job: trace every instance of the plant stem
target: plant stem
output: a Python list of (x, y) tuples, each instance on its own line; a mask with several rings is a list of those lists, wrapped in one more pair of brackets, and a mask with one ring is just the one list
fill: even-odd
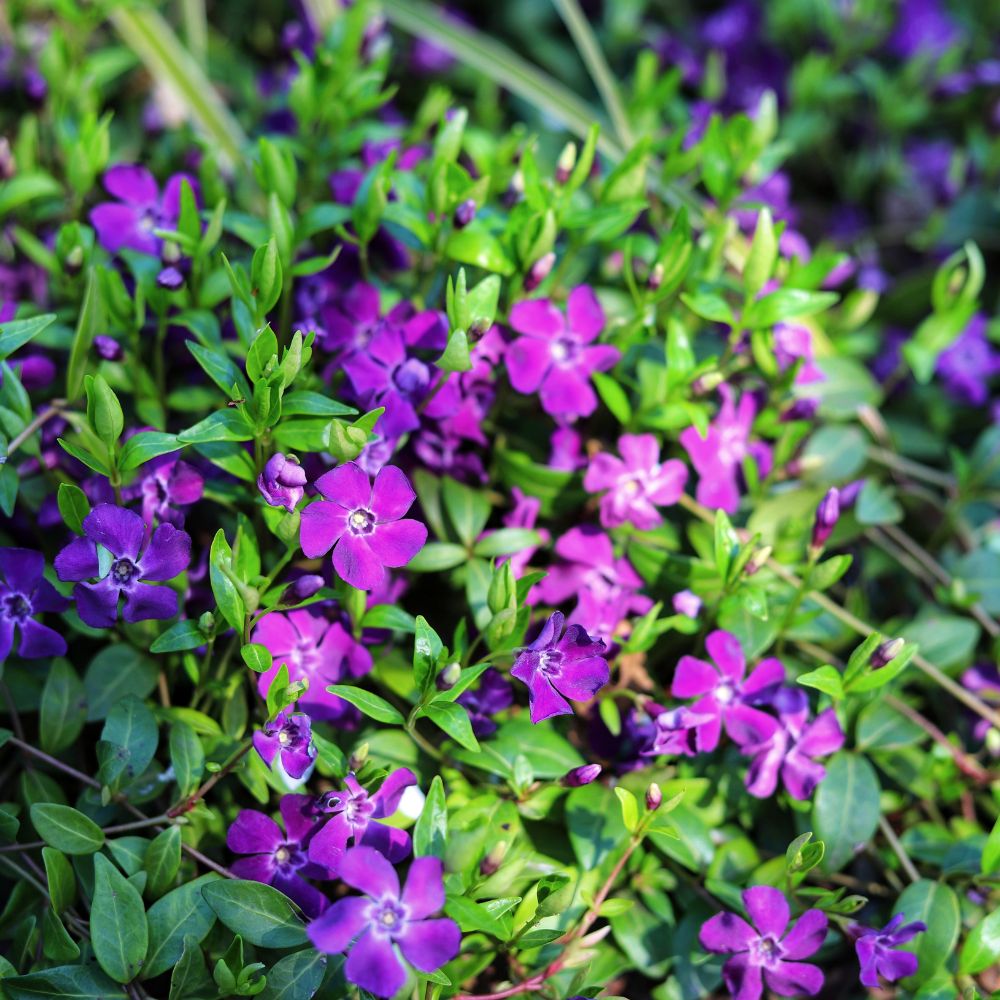
[(164, 819), (172, 819), (192, 810), (218, 782), (233, 770), (233, 769), (252, 747), (252, 741), (247, 740), (235, 751), (227, 759), (220, 768), (193, 793), (180, 801), (169, 809), (165, 815)]
[(905, 872), (912, 882), (920, 881), (920, 875), (892, 827), (884, 815), (879, 815), (879, 827), (897, 856)]
[(7, 451), (8, 456), (13, 455), (15, 451), (50, 419), (60, 413), (66, 402), (65, 400), (57, 399), (38, 413), (9, 443)]
[(18, 878), (28, 883), (47, 899), (49, 895), (48, 889), (44, 886), (27, 871), (5, 856), (0, 855), (0, 863), (6, 866), (18, 876)]

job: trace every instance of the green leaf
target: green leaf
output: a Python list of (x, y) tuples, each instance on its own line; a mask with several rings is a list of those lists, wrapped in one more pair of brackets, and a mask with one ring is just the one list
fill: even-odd
[(474, 545), (473, 552), (477, 557), (488, 558), (512, 554), (532, 546), (539, 546), (543, 540), (537, 531), (524, 528), (501, 528), (489, 532)]
[(158, 730), (155, 718), (142, 700), (133, 695), (127, 695), (115, 704), (109, 712), (100, 738), (118, 749), (102, 766), (99, 775), (104, 784), (128, 783), (140, 777), (149, 765), (155, 753), (158, 742)]
[(182, 955), (171, 972), (169, 1000), (181, 1000), (188, 997), (209, 996), (215, 994), (215, 987), (209, 974), (199, 942), (193, 937), (184, 937)]
[(136, 889), (102, 853), (94, 856), (94, 894), (90, 917), (90, 936), (95, 955), (102, 969), (117, 982), (126, 983), (136, 978), (145, 959), (149, 942), (143, 901)]
[(843, 685), (840, 673), (836, 668), (830, 665), (825, 665), (813, 671), (800, 675), (796, 679), (798, 684), (816, 689), (828, 694), (835, 699), (841, 699), (844, 695)]
[(415, 555), (407, 565), (407, 569), (414, 572), (438, 572), (453, 568), (465, 562), (468, 557), (468, 552), (463, 546), (452, 543), (428, 543)]
[(707, 320), (731, 325), (734, 321), (731, 309), (727, 302), (720, 296), (712, 293), (699, 293), (692, 295), (681, 293), (680, 298), (686, 307), (698, 316)]
[(191, 650), (206, 644), (206, 637), (196, 622), (189, 620), (183, 620), (174, 624), (154, 640), (150, 646), (150, 653), (164, 653)]
[(638, 805), (635, 795), (621, 786), (616, 786), (614, 791), (620, 803), (622, 820), (625, 827), (629, 832), (635, 832), (638, 825)]
[(605, 373), (599, 372), (593, 372), (591, 377), (604, 404), (621, 425), (628, 425), (632, 419), (632, 408), (627, 395), (621, 385), (620, 381)]
[(836, 872), (853, 856), (857, 845), (866, 843), (877, 828), (880, 812), (878, 779), (872, 766), (864, 756), (841, 751), (828, 761), (826, 775), (815, 793), (813, 813), (813, 827), (817, 837), (826, 843), (825, 869)]
[(51, 908), (44, 913), (42, 920), (43, 953), (45, 957), (53, 961), (72, 961), (80, 956), (79, 946), (73, 941), (59, 917)]
[(142, 865), (148, 876), (145, 893), (149, 899), (157, 899), (166, 893), (172, 886), (178, 872), (181, 860), (181, 828), (176, 825), (171, 825), (159, 833), (150, 843)]
[(447, 833), (447, 812), (445, 791), (441, 777), (436, 775), (433, 779), (425, 800), (423, 808), (414, 828), (413, 841), (414, 856), (433, 856), (444, 859)]
[(124, 415), (119, 400), (102, 375), (85, 376), (88, 420), (93, 431), (109, 450), (113, 450), (124, 428)]
[(94, 337), (106, 329), (105, 314), (99, 272), (93, 265), (88, 271), (83, 301), (81, 306), (75, 333), (71, 346), (67, 369), (67, 384), (66, 397), (68, 402), (74, 402), (79, 396), (83, 387), (83, 379), (90, 355)]
[(996, 909), (983, 918), (969, 933), (960, 952), (959, 961), (959, 974), (964, 975), (975, 975), (1000, 962), (1000, 909)]
[(476, 752), (480, 749), (478, 741), (472, 729), (467, 710), (462, 706), (454, 702), (442, 702), (434, 701), (424, 706), (422, 710), (425, 715), (447, 734), (468, 750)]
[(753, 238), (743, 271), (744, 290), (748, 299), (754, 298), (764, 286), (773, 272), (778, 253), (778, 242), (774, 230), (770, 208), (763, 207), (759, 213)]
[(221, 442), (238, 442), (251, 440), (254, 436), (254, 428), (238, 410), (227, 408), (213, 413), (192, 427), (181, 432), (176, 439), (182, 444), (195, 444)]
[(31, 821), (41, 838), (49, 845), (67, 854), (74, 855), (88, 855), (97, 851), (104, 845), (105, 839), (103, 831), (88, 817), (71, 807), (55, 803), (36, 803), (30, 807)]
[(413, 662), (414, 680), (418, 692), (423, 695), (434, 682), (437, 661), (443, 650), (443, 643), (435, 631), (421, 615), (415, 619), (415, 632)]
[(129, 1000), (126, 992), (105, 975), (99, 968), (83, 965), (69, 965), (56, 967), (22, 976), (5, 977), (2, 981), (2, 989), (7, 1000), (105, 1000)]
[(46, 314), (22, 320), (12, 320), (0, 324), (0, 360), (5, 360), (13, 353), (36, 337), (51, 325), (56, 319), (56, 314)]
[(157, 457), (179, 450), (182, 446), (175, 435), (157, 431), (142, 431), (135, 434), (124, 443), (119, 459), (119, 466), (122, 471), (129, 471)]
[(245, 397), (250, 396), (250, 389), (243, 374), (231, 359), (225, 355), (208, 349), (202, 345), (193, 341), (186, 341), (186, 346), (198, 363), (209, 377), (228, 397), (235, 385), (240, 396)]
[(442, 494), (446, 511), (459, 538), (467, 546), (471, 547), (485, 527), (490, 515), (490, 505), (486, 495), (449, 477), (442, 479)]
[(74, 484), (66, 483), (61, 483), (58, 488), (57, 497), (58, 508), (65, 524), (77, 535), (83, 535), (82, 521), (90, 513), (91, 507), (88, 499), (82, 489)]
[(988, 876), (1000, 871), (1000, 818), (998, 818), (983, 848), (981, 864), (981, 873)]
[(180, 795), (189, 795), (197, 788), (203, 774), (205, 758), (201, 742), (194, 729), (184, 721), (177, 720), (171, 724), (169, 739), (170, 758)]
[(918, 745), (927, 736), (918, 725), (884, 702), (876, 701), (864, 707), (857, 717), (855, 741), (858, 750), (895, 750)]
[(41, 698), (39, 736), (42, 748), (49, 753), (56, 753), (69, 746), (77, 739), (87, 718), (87, 700), (84, 687), (74, 669), (64, 658), (53, 659)]
[(838, 296), (832, 292), (818, 292), (785, 288), (780, 289), (752, 302), (745, 311), (742, 320), (749, 327), (770, 327), (777, 323), (793, 318), (809, 316), (824, 311), (837, 302)]
[(114, 644), (101, 650), (90, 663), (84, 678), (84, 686), (88, 708), (87, 721), (93, 721), (105, 718), (114, 704), (131, 693), (142, 700), (156, 687), (158, 673), (154, 664), (138, 650), (124, 644)]
[(269, 969), (266, 974), (266, 985), (263, 991), (259, 994), (260, 1000), (308, 1000), (315, 995), (323, 981), (328, 957), (312, 947), (286, 956)]
[(893, 906), (893, 915), (901, 913), (905, 915), (905, 922), (922, 921), (928, 929), (900, 948), (917, 954), (920, 971), (909, 981), (922, 982), (929, 978), (954, 954), (961, 926), (960, 907), (958, 899), (951, 887), (945, 884), (922, 879), (906, 887)]
[(0, 843), (13, 843), (16, 839), (18, 831), (20, 827), (20, 820), (14, 813), (5, 808), (0, 808)]
[(237, 634), (242, 634), (246, 612), (244, 601), (236, 586), (223, 570), (223, 566), (231, 566), (233, 553), (225, 535), (224, 530), (220, 528), (214, 538), (210, 551), (210, 577), (212, 589), (219, 609), (226, 621), (236, 630)]
[(444, 350), (434, 363), (440, 370), (446, 372), (467, 372), (473, 368), (470, 353), (470, 347), (467, 334), (464, 329), (456, 329), (450, 333)]
[(169, 892), (150, 907), (146, 915), (149, 937), (149, 945), (146, 963), (142, 973), (144, 979), (153, 978), (173, 967), (181, 957), (184, 950), (184, 942), (189, 938), (200, 943), (208, 934), (217, 919), (214, 912), (202, 895), (202, 889), (210, 884), (219, 880), (219, 876), (210, 872)]
[(452, 232), (443, 248), (445, 256), (461, 263), (472, 265), (506, 276), (513, 274), (516, 268), (498, 238), (474, 223), (466, 228)]
[(358, 687), (346, 685), (331, 685), (325, 690), (342, 698), (360, 710), (363, 714), (378, 721), (395, 725), (403, 725), (405, 721), (402, 715), (391, 704), (381, 697)]
[(614, 796), (610, 789), (600, 784), (591, 784), (571, 791), (566, 800), (566, 824), (572, 848), (581, 869), (587, 871), (597, 868), (607, 856), (627, 840), (627, 831), (622, 821), (622, 810), (616, 807)]
[(289, 948), (304, 944), (307, 940), (303, 923), (298, 917), (293, 903), (278, 890), (268, 885), (252, 881), (225, 879), (203, 886), (202, 895), (222, 923), (232, 931), (256, 946), (271, 948)]
[(73, 904), (76, 894), (76, 878), (71, 865), (65, 854), (54, 848), (46, 846), (42, 848), (42, 856), (45, 869), (50, 900), (53, 908), (57, 913), (62, 913), (65, 909)]
[(366, 612), (361, 623), (363, 628), (377, 628), (398, 630), (411, 633), (415, 631), (416, 623), (412, 615), (395, 605), (375, 605)]
[(282, 416), (329, 416), (333, 417), (353, 415), (357, 413), (357, 409), (338, 402), (317, 392), (302, 390), (286, 394), (282, 400)]

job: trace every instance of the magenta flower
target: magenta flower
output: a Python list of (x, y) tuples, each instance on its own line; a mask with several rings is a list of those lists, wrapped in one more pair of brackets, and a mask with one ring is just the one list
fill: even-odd
[(683, 590), (673, 595), (672, 600), (672, 607), (677, 614), (683, 615), (692, 619), (696, 619), (701, 610), (703, 602), (700, 597), (689, 590)]
[(801, 359), (801, 364), (795, 376), (795, 385), (803, 385), (823, 381), (826, 375), (815, 364), (813, 351), (812, 334), (808, 328), (792, 323), (777, 323), (774, 328), (774, 344), (775, 356), (779, 366), (784, 371)]
[(272, 654), (273, 666), (258, 677), (258, 690), (264, 699), (282, 664), (287, 666), (290, 683), (305, 680), (309, 683), (308, 690), (299, 697), (298, 705), (313, 719), (327, 721), (343, 721), (345, 717), (354, 719), (354, 710), (344, 700), (326, 690), (329, 685), (365, 675), (372, 669), (371, 654), (347, 632), (339, 622), (331, 622), (305, 608), (284, 613), (273, 612), (264, 616), (254, 629), (252, 640), (265, 646)]
[(407, 768), (398, 768), (387, 776), (377, 791), (371, 794), (359, 784), (352, 772), (344, 778), (345, 790), (324, 793), (317, 805), (319, 812), (332, 816), (312, 840), (310, 850), (316, 850), (322, 858), (329, 847), (342, 851), (351, 843), (354, 847), (363, 844), (376, 850), (394, 864), (403, 860), (411, 853), (410, 835), (404, 830), (393, 827), (378, 821), (394, 814), (406, 789), (417, 784), (416, 776)]
[(187, 180), (197, 195), (197, 181), (185, 174), (176, 174), (169, 179), (161, 196), (156, 180), (144, 166), (118, 163), (104, 174), (103, 182), (106, 189), (117, 201), (98, 204), (90, 213), (90, 220), (97, 233), (99, 243), (111, 254), (126, 248), (150, 255), (159, 255), (163, 241), (152, 232), (157, 228), (170, 230), (175, 228), (180, 214), (180, 198), (182, 181)]
[(294, 510), (299, 501), (303, 498), (307, 479), (305, 471), (299, 463), (279, 452), (275, 454), (269, 459), (257, 480), (258, 490), (268, 505), (274, 507), (282, 507), (290, 512)]
[(582, 453), (582, 440), (580, 435), (570, 427), (559, 427), (550, 435), (550, 457), (547, 465), (553, 469), (574, 472), (579, 470), (587, 464), (587, 460)]
[(558, 714), (572, 714), (573, 710), (566, 699), (589, 701), (610, 680), (610, 669), (602, 655), (607, 648), (603, 640), (591, 638), (581, 625), (571, 625), (563, 631), (565, 619), (563, 613), (557, 611), (550, 616), (535, 641), (519, 652), (510, 674), (528, 686), (531, 723), (537, 723)]
[(411, 865), (405, 887), (401, 893), (398, 876), (390, 863), (373, 848), (362, 846), (347, 850), (340, 861), (339, 876), (344, 882), (366, 894), (339, 899), (319, 918), (308, 925), (307, 932), (315, 947), (328, 954), (348, 953), (344, 974), (350, 982), (379, 997), (387, 998), (395, 995), (406, 982), (407, 973), (396, 949), (409, 964), (424, 973), (434, 972), (457, 955), (462, 940), (458, 924), (448, 918), (431, 918), (444, 906), (445, 898), (441, 860), (433, 857), (418, 857)]
[(377, 473), (373, 486), (361, 467), (352, 462), (338, 467), (320, 477), (315, 484), (325, 500), (312, 503), (301, 514), (301, 543), (304, 554), (311, 558), (322, 556), (334, 546), (333, 567), (346, 583), (363, 590), (371, 590), (381, 583), (385, 575), (385, 567), (399, 568), (409, 562), (424, 545), (428, 531), (421, 522), (403, 517), (412, 504), (416, 496), (405, 474), (398, 467), (386, 466)]
[(678, 663), (671, 688), (673, 696), (679, 698), (699, 698), (691, 707), (694, 712), (709, 718), (697, 728), (697, 746), (700, 751), (712, 751), (717, 747), (723, 725), (731, 738), (739, 745), (762, 742), (773, 734), (777, 724), (771, 716), (744, 703), (749, 697), (758, 698), (784, 680), (784, 667), (774, 658), (763, 660), (744, 681), (746, 662), (737, 638), (729, 632), (715, 630), (706, 637), (706, 647), (712, 663), (685, 654)]
[(190, 562), (191, 540), (188, 534), (167, 523), (158, 525), (144, 549), (146, 526), (142, 517), (133, 511), (105, 503), (95, 507), (82, 521), (85, 537), (74, 538), (56, 557), (54, 565), (60, 581), (77, 581), (74, 592), (78, 612), (84, 623), (97, 628), (111, 628), (117, 621), (119, 598), (124, 597), (123, 618), (128, 622), (169, 619), (178, 612), (178, 595), (173, 589), (152, 584), (169, 581), (186, 570)]
[(511, 385), (519, 392), (527, 394), (538, 392), (543, 409), (552, 416), (568, 419), (591, 415), (597, 407), (597, 398), (589, 380), (595, 371), (605, 371), (616, 365), (621, 353), (613, 346), (592, 344), (605, 325), (604, 312), (590, 287), (579, 286), (570, 293), (565, 317), (549, 299), (526, 300), (515, 304), (510, 313), (510, 326), (521, 335), (508, 348), (506, 359)]
[(2, 548), (0, 554), (0, 663), (4, 662), (12, 650), (16, 630), (20, 632), (19, 656), (26, 659), (37, 659), (65, 655), (67, 647), (65, 638), (53, 629), (34, 620), (34, 616), (44, 612), (57, 613), (64, 611), (69, 604), (44, 577), (45, 560), (41, 553), (21, 548)]
[[(503, 516), (504, 527), (536, 530), (543, 544), (548, 544), (551, 536), (545, 528), (535, 528), (541, 506), (541, 499), (525, 494), (516, 486), (511, 490), (514, 501), (514, 508)], [(497, 560), (498, 565), (509, 560), (515, 577), (519, 578), (524, 574), (538, 547), (531, 545), (509, 556), (502, 557)]]
[(821, 910), (809, 909), (788, 929), (790, 914), (788, 902), (780, 890), (767, 886), (756, 886), (743, 891), (742, 896), (751, 923), (733, 913), (725, 912), (713, 916), (702, 927), (698, 937), (702, 946), (711, 952), (732, 955), (724, 964), (722, 970), (723, 979), (734, 1000), (759, 1000), (765, 987), (782, 996), (801, 994), (815, 995), (822, 988), (824, 977), (820, 967), (800, 961), (815, 953), (823, 943), (827, 928), (827, 916)]
[(185, 512), (176, 508), (190, 506), (202, 498), (204, 490), (204, 478), (200, 472), (188, 463), (165, 456), (146, 464), (145, 473), (136, 486), (131, 487), (126, 493), (126, 498), (141, 497), (143, 518), (150, 527), (155, 522), (172, 524), (179, 529), (184, 524)]
[(914, 975), (918, 970), (918, 958), (912, 952), (895, 950), (910, 941), (918, 934), (927, 930), (926, 924), (920, 921), (910, 923), (902, 926), (905, 915), (899, 912), (881, 930), (852, 924), (847, 933), (855, 939), (855, 947), (860, 966), (860, 983), (867, 987), (876, 988), (880, 987), (880, 977), (890, 983)]
[(328, 901), (325, 895), (304, 879), (328, 880), (336, 877), (340, 855), (331, 850), (325, 856), (309, 858), (307, 852), (310, 839), (318, 827), (316, 818), (312, 811), (312, 796), (291, 794), (282, 797), (279, 807), (285, 832), (268, 816), (256, 810), (242, 810), (227, 831), (227, 846), (235, 853), (247, 856), (238, 859), (230, 866), (233, 873), (241, 878), (272, 885), (295, 902), (308, 917), (317, 917), (327, 908)]
[(264, 762), (271, 768), (276, 757), (284, 771), (291, 779), (302, 779), (312, 767), (317, 754), (311, 735), (311, 722), (309, 716), (301, 713), (289, 714), (280, 711), (275, 719), (265, 723), (262, 728), (253, 734), (253, 746)]
[(687, 451), (700, 477), (696, 494), (697, 501), (708, 507), (734, 513), (738, 507), (740, 494), (738, 477), (744, 460), (752, 454), (749, 442), (749, 436), (755, 413), (755, 405), (751, 395), (745, 392), (736, 406), (731, 388), (724, 383), (719, 388), (723, 403), (713, 423), (709, 426), (707, 435), (703, 437), (695, 427), (689, 427), (680, 434), (680, 442)]
[(699, 728), (712, 721), (712, 715), (699, 713), (685, 706), (660, 712), (654, 719), (655, 729), (652, 746), (642, 751), (642, 756), (669, 755), (693, 757), (698, 753), (697, 736)]
[(594, 457), (584, 476), (584, 488), (589, 492), (606, 491), (600, 501), (600, 520), (603, 527), (610, 528), (629, 522), (641, 530), (650, 530), (663, 521), (657, 507), (675, 504), (683, 492), (688, 472), (683, 462), (673, 459), (661, 463), (659, 459), (659, 444), (653, 434), (627, 435), (619, 437), (618, 445), (622, 459), (603, 451)]

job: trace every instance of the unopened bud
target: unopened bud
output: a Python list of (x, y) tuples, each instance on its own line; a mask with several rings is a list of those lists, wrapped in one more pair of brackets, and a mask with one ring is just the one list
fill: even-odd
[(209, 635), (215, 630), (215, 618), (213, 612), (205, 612), (198, 618), (198, 628), (200, 632), (205, 635)]
[(70, 274), (76, 274), (81, 270), (84, 260), (84, 252), (82, 246), (78, 245), (72, 248), (66, 256), (64, 264), (66, 271)]
[(111, 337), (103, 334), (99, 334), (94, 337), (94, 347), (97, 353), (102, 359), (110, 361), (121, 361), (124, 352), (121, 345), (118, 341)]
[(167, 266), (158, 273), (156, 280), (157, 286), (171, 291), (175, 291), (182, 287), (184, 283), (184, 275), (177, 267), (171, 266)]
[(164, 242), (161, 252), (161, 260), (164, 265), (172, 265), (177, 263), (182, 259), (182, 254), (179, 245), (169, 240)]
[(825, 495), (818, 506), (812, 532), (811, 547), (815, 552), (821, 551), (826, 544), (836, 525), (840, 515), (840, 498), (838, 489), (834, 486)]
[(519, 168), (512, 176), (509, 185), (502, 197), (502, 201), (506, 208), (512, 207), (522, 200), (524, 192), (524, 176)]
[(657, 262), (650, 271), (647, 283), (650, 290), (655, 291), (661, 287), (665, 276), (665, 270), (662, 263)]
[(865, 485), (866, 480), (862, 478), (851, 482), (840, 489), (840, 505), (842, 511), (853, 506)]
[(660, 806), (662, 802), (662, 792), (658, 784), (654, 782), (649, 785), (646, 793), (645, 800), (647, 809), (651, 811), (657, 810)]
[(788, 422), (802, 420), (809, 420), (813, 418), (817, 412), (819, 403), (817, 399), (811, 398), (804, 398), (796, 400), (782, 415), (780, 419), (784, 422)]
[(325, 582), (322, 576), (314, 574), (309, 574), (300, 577), (291, 583), (283, 592), (280, 600), (281, 604), (298, 604), (312, 597), (323, 587)]
[(480, 873), (485, 876), (489, 876), (495, 873), (500, 867), (505, 857), (507, 851), (508, 845), (506, 841), (499, 841), (482, 859), (479, 866)]
[(747, 576), (753, 576), (766, 564), (770, 557), (773, 550), (772, 546), (764, 546), (755, 552), (745, 566), (744, 571)]
[(475, 201), (471, 199), (467, 199), (459, 204), (456, 208), (454, 213), (453, 222), (455, 229), (462, 229), (474, 220), (477, 207)]
[(445, 691), (453, 687), (458, 681), (461, 674), (461, 665), (457, 662), (452, 662), (442, 669), (438, 675), (436, 680), (436, 684), (439, 690)]
[(4, 137), (0, 137), (0, 180), (9, 180), (13, 178), (16, 172), (16, 163), (8, 140)]
[(708, 372), (695, 379), (691, 384), (691, 390), (696, 395), (704, 395), (712, 391), (725, 381), (724, 375), (719, 372)]
[(532, 291), (538, 287), (545, 279), (551, 271), (556, 259), (555, 253), (550, 251), (535, 262), (529, 270), (524, 282), (524, 287), (526, 291)]
[(880, 669), (888, 665), (901, 651), (905, 644), (905, 640), (899, 636), (890, 640), (886, 640), (876, 648), (870, 659), (870, 664), (873, 669)]
[(583, 786), (591, 783), (599, 777), (602, 771), (601, 765), (596, 764), (589, 764), (574, 768), (567, 772), (562, 778), (560, 783), (565, 787), (573, 788)]
[(577, 149), (575, 143), (569, 142), (564, 147), (558, 159), (555, 175), (556, 182), (561, 185), (567, 182), (576, 164), (577, 154)]
[(360, 770), (367, 760), (369, 752), (369, 744), (366, 742), (356, 748), (352, 753), (348, 761), (348, 767), (350, 772), (354, 773)]

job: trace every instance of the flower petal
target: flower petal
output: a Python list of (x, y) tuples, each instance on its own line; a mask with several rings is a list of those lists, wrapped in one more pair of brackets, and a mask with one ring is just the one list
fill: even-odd
[(326, 499), (339, 504), (349, 511), (361, 508), (368, 508), (372, 499), (372, 492), (369, 477), (356, 462), (348, 462), (326, 473), (315, 481), (315, 486)]
[(393, 997), (402, 987), (406, 980), (406, 971), (396, 955), (389, 938), (369, 930), (360, 937), (351, 950), (344, 968), (344, 974), (349, 981), (376, 996), (386, 998)]
[(300, 542), (304, 554), (311, 559), (325, 555), (346, 530), (347, 511), (340, 504), (328, 501), (315, 501), (301, 511)]
[(569, 663), (561, 674), (553, 679), (553, 685), (564, 697), (576, 701), (587, 701), (594, 697), (598, 691), (610, 681), (610, 670), (606, 660), (596, 656)]
[(402, 901), (409, 911), (411, 920), (421, 920), (439, 911), (444, 907), (445, 895), (443, 884), (443, 864), (439, 858), (426, 856), (415, 859), (411, 866), (403, 892)]
[(671, 694), (676, 698), (698, 697), (713, 691), (720, 681), (719, 673), (712, 665), (705, 661), (691, 656), (687, 655), (681, 657), (677, 665), (671, 687)]
[(67, 644), (65, 638), (53, 629), (30, 619), (20, 622), (21, 638), (18, 653), (20, 657), (27, 659), (37, 659), (64, 655), (67, 650)]
[(191, 557), (191, 538), (187, 532), (176, 528), (171, 524), (163, 523), (158, 526), (154, 532), (141, 560), (142, 579), (163, 582), (171, 580), (188, 568)]
[(78, 581), (90, 579), (97, 576), (99, 571), (99, 565), (95, 543), (88, 538), (77, 537), (67, 544), (56, 556), (54, 562), (54, 567), (60, 580), (65, 581)]
[(352, 941), (368, 927), (371, 902), (365, 897), (346, 897), (336, 901), (317, 919), (308, 924), (307, 933), (314, 946), (320, 951), (329, 954), (337, 954), (345, 952)]
[(82, 526), (87, 537), (102, 545), (117, 557), (136, 561), (145, 535), (145, 524), (141, 516), (133, 511), (111, 504), (99, 504), (83, 519)]
[(360, 839), (360, 843), (365, 846), (374, 848), (392, 864), (399, 864), (411, 854), (412, 846), (410, 835), (405, 831), (374, 820), (370, 820)]
[(742, 686), (743, 696), (759, 694), (777, 686), (784, 682), (785, 676), (785, 670), (783, 664), (775, 658), (769, 658), (764, 660), (753, 669)]
[(721, 912), (712, 917), (703, 924), (699, 934), (699, 940), (704, 948), (710, 952), (721, 953), (746, 951), (758, 936), (752, 927), (739, 915), (729, 912)]
[(572, 708), (541, 673), (537, 671), (528, 684), (529, 690), (529, 702), (530, 718), (532, 723), (538, 723), (556, 715), (565, 714), (573, 714)]
[(174, 617), (178, 612), (178, 597), (177, 592), (166, 586), (138, 583), (126, 592), (123, 613), (124, 620), (131, 623), (148, 620), (165, 620)]
[(731, 1000), (759, 1000), (763, 992), (762, 970), (759, 965), (751, 964), (747, 954), (743, 953), (734, 956), (725, 962), (722, 969), (723, 980), (731, 996)]
[(706, 637), (706, 648), (711, 658), (723, 675), (734, 681), (739, 681), (743, 678), (745, 671), (745, 658), (738, 639), (730, 633), (720, 630), (715, 630)]
[(567, 311), (569, 329), (579, 336), (580, 341), (589, 342), (596, 338), (605, 325), (605, 314), (592, 288), (585, 284), (574, 288), (568, 296)]
[(779, 961), (774, 967), (767, 970), (765, 974), (765, 982), (773, 992), (781, 996), (798, 996), (802, 994), (815, 995), (821, 990), (824, 982), (824, 974), (818, 966), (806, 963)]
[(414, 519), (407, 518), (377, 524), (373, 532), (363, 540), (384, 566), (399, 567), (409, 562), (425, 544), (428, 532), (426, 526), (421, 522)]
[(783, 893), (769, 885), (755, 885), (743, 891), (743, 903), (750, 917), (750, 921), (762, 935), (779, 939), (785, 932), (789, 919), (788, 901)]
[(340, 878), (350, 886), (376, 899), (386, 897), (398, 899), (400, 894), (399, 880), (392, 864), (373, 848), (364, 846), (349, 848), (341, 860), (339, 871)]
[[(828, 924), (827, 915), (818, 909), (810, 909), (802, 915), (781, 942), (784, 957), (793, 960), (806, 958), (813, 954), (820, 948), (826, 935)], [(774, 932), (774, 936), (779, 936), (780, 932)]]
[[(333, 564), (338, 575), (347, 583), (361, 590), (372, 590), (384, 580), (385, 573), (382, 562), (369, 546), (368, 542), (362, 537), (346, 532), (340, 539), (334, 551)], [(393, 522), (387, 527), (408, 522)]]
[(396, 812), (401, 798), (406, 788), (417, 785), (417, 778), (409, 768), (403, 767), (394, 770), (387, 776), (378, 790), (372, 797), (375, 809), (372, 815), (376, 818), (383, 818), (391, 815)]
[(802, 753), (810, 757), (825, 756), (836, 752), (844, 745), (845, 735), (841, 728), (834, 709), (830, 708), (820, 713), (807, 728), (796, 748)]
[(241, 810), (236, 819), (228, 828), (226, 841), (229, 849), (235, 853), (244, 854), (273, 853), (284, 841), (284, 836), (278, 826), (271, 818), (256, 810)]
[(509, 318), (510, 327), (519, 333), (543, 339), (552, 339), (565, 329), (564, 317), (557, 307), (547, 299), (522, 300), (512, 307)]
[(143, 165), (122, 163), (112, 166), (105, 173), (102, 180), (106, 190), (121, 201), (148, 208), (157, 204), (159, 197), (158, 185), (152, 173)]
[(371, 494), (371, 511), (375, 514), (377, 522), (395, 521), (404, 516), (416, 498), (416, 494), (408, 478), (402, 470), (394, 466), (383, 466), (376, 475)]
[(517, 392), (524, 394), (535, 393), (540, 387), (545, 376), (552, 364), (551, 348), (548, 342), (527, 337), (516, 338), (506, 351), (506, 362), (509, 379), (512, 386)]
[(111, 628), (117, 620), (119, 588), (106, 579), (94, 584), (83, 582), (76, 584), (73, 593), (79, 615), (84, 622), (94, 628)]
[(458, 953), (461, 942), (461, 933), (455, 921), (448, 918), (408, 921), (403, 934), (399, 935), (398, 940), (403, 955), (412, 966), (423, 972), (433, 972), (454, 958)]
[(597, 409), (597, 398), (584, 371), (576, 368), (563, 368), (554, 366), (547, 372), (540, 389), (540, 399), (543, 409), (551, 415), (569, 417), (588, 416)]
[(43, 578), (45, 562), (44, 556), (39, 552), (21, 548), (0, 548), (0, 572), (11, 588), (29, 595)]

